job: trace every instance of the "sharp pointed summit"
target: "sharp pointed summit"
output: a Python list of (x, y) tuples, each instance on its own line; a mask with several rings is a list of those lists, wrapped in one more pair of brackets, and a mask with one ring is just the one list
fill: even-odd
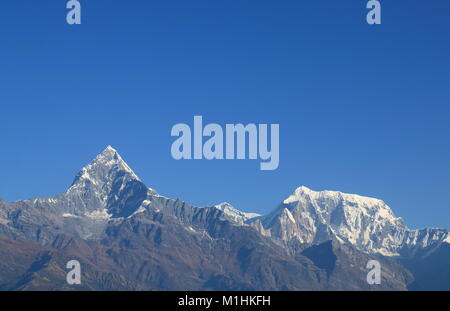
[[(108, 146), (77, 174), (71, 186), (60, 198), (67, 203), (67, 210), (70, 214), (79, 215), (88, 212), (100, 212), (106, 215), (106, 212), (114, 216), (121, 215), (123, 210), (128, 208), (126, 202), (119, 202), (122, 197), (137, 196), (139, 201), (146, 197), (147, 193), (154, 193), (153, 189), (148, 189), (126, 163), (114, 148)], [(134, 204), (130, 209), (135, 208)]]
[(127, 164), (113, 147), (108, 146), (78, 173), (72, 185), (73, 186), (80, 183), (90, 183), (96, 185), (103, 185), (120, 176), (125, 176), (131, 179), (141, 181), (138, 177)]

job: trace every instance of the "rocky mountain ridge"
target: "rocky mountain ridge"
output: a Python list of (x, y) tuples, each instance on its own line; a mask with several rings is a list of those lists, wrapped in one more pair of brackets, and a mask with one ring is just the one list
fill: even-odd
[[(0, 201), (0, 256), (3, 260), (0, 276), (0, 289), (10, 290), (43, 289), (73, 290), (65, 282), (63, 260), (76, 257), (87, 268), (86, 283), (74, 289), (120, 289), (141, 290), (145, 289), (178, 290), (200, 289), (227, 290), (243, 289), (252, 290), (323, 290), (334, 289), (355, 290), (406, 290), (415, 277), (395, 258), (422, 259), (448, 243), (448, 231), (439, 229), (409, 230), (382, 201), (338, 192), (316, 192), (301, 186), (277, 208), (267, 215), (244, 213), (225, 203), (210, 207), (195, 207), (183, 201), (166, 198), (144, 184), (112, 147), (108, 147), (79, 172), (68, 191), (52, 198), (40, 198), (9, 203)], [(371, 287), (366, 282), (366, 262), (372, 258), (379, 259), (384, 268), (383, 286)], [(14, 260), (18, 255), (28, 260)]]

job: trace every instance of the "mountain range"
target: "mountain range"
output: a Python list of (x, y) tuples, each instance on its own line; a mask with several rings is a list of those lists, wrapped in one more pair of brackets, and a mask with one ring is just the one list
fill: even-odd
[[(208, 207), (197, 207), (181, 200), (164, 197), (145, 185), (112, 147), (108, 147), (79, 172), (67, 191), (54, 197), (19, 201), (11, 203), (0, 200), (0, 290), (417, 290), (450, 290), (450, 234), (446, 229), (427, 228), (418, 230), (410, 229), (382, 200), (334, 191), (315, 191), (303, 186), (298, 188), (268, 215), (242, 212), (227, 202)], [(76, 259), (82, 264), (82, 282), (78, 285), (69, 285), (66, 281), (66, 262)], [(378, 260), (381, 265), (381, 285), (367, 284), (367, 263), (371, 260)]]

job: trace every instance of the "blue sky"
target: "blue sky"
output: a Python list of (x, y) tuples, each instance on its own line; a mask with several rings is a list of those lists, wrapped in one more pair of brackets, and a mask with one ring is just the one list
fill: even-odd
[[(0, 197), (10, 201), (38, 196), (50, 196), (64, 191), (71, 183), (78, 170), (109, 144), (115, 147), (146, 184), (164, 195), (204, 206), (228, 201), (241, 210), (264, 213), (272, 209), (298, 186), (305, 185), (316, 190), (329, 189), (382, 198), (412, 227), (450, 227), (450, 2), (446, 0), (382, 1), (382, 25), (370, 26), (365, 23), (365, 0), (334, 1), (292, 0), (228, 1), (216, 0), (130, 1), (82, 0), (82, 26), (68, 26), (65, 21), (65, 0), (2, 1), (0, 12)], [(259, 161), (174, 161), (170, 155), (170, 128), (177, 123), (193, 123), (193, 115), (202, 115), (205, 123), (280, 123), (280, 168), (271, 172), (259, 170)]]

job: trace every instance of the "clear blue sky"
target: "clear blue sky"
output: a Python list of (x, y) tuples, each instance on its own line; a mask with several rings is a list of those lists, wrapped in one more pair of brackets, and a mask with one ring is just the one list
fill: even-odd
[[(382, 1), (382, 26), (370, 26), (365, 23), (365, 0), (330, 1), (302, 0), (175, 0), (171, 1), (125, 0), (81, 0), (83, 11), (82, 26), (68, 26), (65, 21), (65, 0), (13, 0), (0, 3), (0, 196), (8, 201), (59, 194), (69, 186), (78, 170), (109, 144), (115, 147), (145, 183), (162, 194), (202, 206), (228, 201), (242, 210), (264, 213), (273, 208), (298, 186), (305, 185), (313, 189), (339, 190), (383, 199), (412, 227), (450, 227), (450, 0)], [(280, 167), (276, 172), (259, 171), (259, 161), (174, 161), (170, 155), (170, 127), (179, 122), (191, 123), (194, 115), (202, 115), (206, 123), (279, 123), (281, 132)]]

